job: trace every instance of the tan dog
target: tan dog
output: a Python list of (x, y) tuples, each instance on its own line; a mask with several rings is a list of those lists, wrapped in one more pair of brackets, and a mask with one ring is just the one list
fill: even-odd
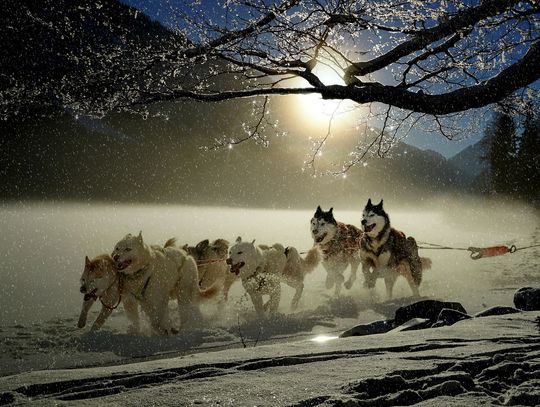
[[(313, 271), (320, 261), (320, 256), (318, 248), (314, 247), (308, 251), (305, 259), (301, 257), (296, 248), (290, 246), (285, 249), (286, 262), (285, 266), (278, 274), (281, 282), (283, 282), (296, 290), (295, 294), (291, 302), (291, 308), (294, 312), (298, 306), (299, 301), (303, 292), (305, 275)], [(262, 250), (279, 249), (282, 245), (270, 247), (265, 245), (258, 245)]]
[(164, 247), (146, 245), (143, 240), (141, 232), (138, 236), (127, 235), (116, 244), (111, 256), (115, 263), (117, 269), (124, 277), (124, 291), (136, 298), (147, 316), (154, 331), (160, 334), (168, 334), (173, 332), (168, 312), (168, 303), (170, 295), (177, 300), (180, 322), (183, 327), (195, 323), (202, 318), (199, 308), (199, 303), (202, 299), (215, 297), (219, 292), (219, 287), (213, 286), (206, 290), (200, 290), (196, 261), (184, 251), (171, 245)]
[(314, 270), (319, 263), (320, 259), (319, 249), (315, 247), (309, 250), (305, 258), (301, 257), (296, 248), (292, 247), (288, 247), (285, 251), (287, 262), (281, 274), (281, 280), (296, 290), (291, 303), (291, 309), (296, 310), (304, 288), (304, 280), (306, 275)]
[(202, 289), (206, 289), (216, 284), (221, 287), (221, 293), (223, 301), (227, 301), (229, 289), (234, 282), (239, 280), (239, 277), (234, 274), (229, 272), (229, 267), (226, 263), (229, 245), (229, 242), (223, 239), (214, 240), (211, 244), (207, 239), (200, 242), (195, 246), (184, 245), (183, 249), (196, 260), (199, 274), (199, 285)]
[(102, 302), (102, 307), (101, 311), (92, 326), (91, 330), (99, 330), (115, 308), (122, 303), (127, 316), (132, 324), (132, 328), (135, 332), (139, 332), (139, 318), (138, 305), (135, 299), (131, 296), (121, 296), (121, 277), (116, 270), (112, 258), (107, 255), (102, 255), (90, 260), (85, 256), (85, 265), (83, 273), (80, 280), (81, 285), (80, 292), (85, 294), (82, 308), (78, 322), (78, 327), (82, 328), (86, 325), (87, 317), (89, 311), (98, 298)]

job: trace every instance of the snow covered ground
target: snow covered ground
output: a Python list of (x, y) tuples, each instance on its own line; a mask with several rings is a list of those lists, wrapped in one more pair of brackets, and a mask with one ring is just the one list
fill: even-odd
[[(257, 321), (239, 283), (233, 286), (228, 306), (221, 310), (212, 302), (203, 309), (207, 318), (201, 329), (181, 333), (171, 338), (129, 335), (122, 309), (116, 311), (100, 332), (92, 333), (75, 328), (82, 299), (77, 287), (85, 257), (108, 252), (125, 233), (142, 231), (148, 243), (161, 243), (173, 235), (181, 242), (194, 243), (205, 238), (223, 237), (232, 241), (237, 235), (263, 243), (280, 242), (304, 250), (310, 247), (309, 222), (313, 211), (260, 210), (144, 205), (26, 204), (0, 206), (1, 234), (0, 337), (2, 347), (0, 362), (2, 401), (51, 403), (60, 400), (87, 400), (102, 403), (183, 405), (202, 404), (239, 405), (337, 405), (342, 400), (361, 400), (369, 405), (409, 404), (390, 397), (417, 397), (404, 391), (409, 388), (429, 390), (422, 405), (440, 405), (439, 394), (469, 390), (452, 401), (457, 406), (472, 398), (485, 405), (494, 401), (511, 404), (511, 394), (531, 393), (527, 386), (538, 389), (539, 354), (538, 331), (534, 320), (539, 313), (528, 313), (463, 321), (451, 327), (317, 342), (311, 340), (320, 335), (334, 337), (352, 325), (391, 317), (397, 308), (412, 301), (406, 281), (398, 280), (393, 301), (384, 301), (382, 280), (376, 290), (380, 297), (374, 304), (361, 286), (361, 279), (341, 298), (333, 299), (324, 287), (325, 272), (320, 266), (308, 279), (299, 311), (289, 313), (292, 290), (285, 286), (279, 316), (264, 322)], [(470, 315), (493, 305), (511, 305), (513, 292), (521, 286), (540, 286), (539, 249), (535, 248), (500, 257), (471, 261), (465, 251), (423, 250), (422, 255), (432, 257), (433, 269), (426, 273), (420, 290), (424, 297), (461, 302)], [(485, 205), (450, 205), (440, 201), (429, 205), (435, 210), (404, 210), (388, 202), (388, 209), (394, 226), (423, 241), (461, 247), (515, 244), (519, 247), (540, 242), (537, 213), (525, 207)], [(511, 389), (505, 383), (500, 390), (470, 391), (471, 381), (477, 384), (486, 381), (516, 384)], [(342, 211), (333, 209), (340, 221), (359, 224), (361, 211)], [(383, 396), (365, 388), (365, 379), (377, 377), (388, 391)], [(520, 363), (520, 371), (506, 365)], [(512, 375), (510, 382), (503, 375), (510, 370)], [(402, 380), (382, 377), (397, 374)], [(527, 380), (520, 379), (524, 365)], [(97, 308), (88, 321), (96, 317)]]

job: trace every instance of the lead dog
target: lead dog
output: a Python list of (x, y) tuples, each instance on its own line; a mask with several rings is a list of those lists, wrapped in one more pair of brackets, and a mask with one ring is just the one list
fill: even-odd
[(182, 326), (194, 323), (201, 317), (199, 306), (201, 299), (214, 297), (219, 291), (219, 287), (213, 286), (206, 290), (200, 290), (196, 261), (184, 251), (174, 246), (163, 247), (146, 245), (143, 240), (142, 232), (137, 236), (127, 235), (116, 244), (111, 256), (115, 263), (117, 269), (124, 277), (124, 290), (136, 298), (147, 316), (154, 331), (160, 334), (168, 334), (173, 332), (168, 312), (168, 304), (170, 295), (177, 300), (180, 320)]
[(364, 209), (361, 223), (364, 231), (361, 241), (361, 250), (362, 268), (367, 288), (374, 288), (377, 277), (384, 277), (388, 300), (392, 298), (393, 287), (398, 276), (403, 275), (409, 284), (414, 296), (419, 296), (419, 288), (422, 278), (422, 270), (431, 268), (431, 259), (419, 257), (417, 243), (413, 237), (406, 237), (404, 233), (392, 228), (390, 224), (390, 218), (383, 208), (383, 199), (378, 205), (373, 205), (370, 198)]
[(89, 311), (98, 298), (102, 304), (102, 308), (97, 318), (90, 329), (93, 331), (100, 329), (106, 320), (117, 306), (122, 303), (127, 316), (131, 322), (133, 331), (139, 332), (139, 316), (138, 305), (133, 297), (125, 295), (123, 297), (121, 291), (121, 277), (115, 268), (113, 259), (108, 255), (101, 255), (91, 260), (86, 255), (84, 269), (80, 281), (80, 292), (84, 294), (84, 299), (82, 308), (78, 322), (78, 327), (82, 328), (86, 325), (87, 317)]
[(333, 208), (326, 212), (324, 212), (319, 205), (311, 221), (311, 233), (316, 247), (318, 247), (322, 254), (322, 262), (323, 266), (327, 272), (326, 284), (326, 288), (330, 289), (335, 285), (335, 295), (339, 296), (341, 291), (341, 287), (345, 280), (343, 273), (350, 264), (350, 275), (348, 280), (344, 284), (347, 289), (350, 289), (356, 279), (356, 275), (360, 262), (360, 242), (362, 235), (362, 231), (355, 226), (342, 223), (336, 221), (333, 215)]
[(222, 300), (227, 301), (229, 289), (234, 282), (238, 280), (238, 276), (229, 272), (229, 267), (226, 263), (228, 252), (229, 242), (223, 239), (214, 240), (211, 244), (208, 239), (199, 242), (195, 247), (186, 245), (182, 248), (196, 260), (199, 276), (199, 285), (203, 290), (217, 283), (221, 290)]

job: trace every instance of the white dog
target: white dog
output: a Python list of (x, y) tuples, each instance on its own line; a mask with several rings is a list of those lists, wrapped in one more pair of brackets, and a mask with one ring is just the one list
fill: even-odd
[(202, 298), (211, 298), (219, 293), (219, 287), (213, 286), (206, 290), (200, 290), (196, 263), (194, 259), (181, 249), (170, 245), (166, 247), (154, 246), (149, 246), (143, 243), (142, 232), (137, 236), (127, 235), (116, 244), (111, 256), (115, 262), (117, 270), (124, 275), (124, 291), (138, 300), (142, 309), (148, 317), (154, 331), (160, 334), (168, 334), (172, 332), (168, 309), (169, 295), (177, 299), (180, 319), (182, 326), (194, 323), (200, 317), (199, 302)]
[[(272, 313), (276, 312), (279, 305), (281, 295), (280, 276), (286, 264), (287, 260), (285, 253), (285, 249), (282, 245), (276, 244), (271, 247), (265, 247), (261, 248), (254, 245), (254, 241), (250, 242), (243, 242), (239, 236), (235, 243), (229, 250), (229, 257), (226, 262), (231, 266), (230, 271), (240, 277), (244, 288), (249, 295), (253, 303), (255, 310), (259, 316), (264, 316), (265, 311)], [(267, 295), (271, 298), (265, 303), (263, 303), (263, 295)]]

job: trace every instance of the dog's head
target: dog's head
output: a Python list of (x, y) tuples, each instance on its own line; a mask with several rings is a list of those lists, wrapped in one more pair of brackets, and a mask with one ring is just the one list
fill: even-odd
[(130, 234), (127, 235), (116, 244), (111, 256), (115, 263), (116, 269), (123, 274), (133, 274), (145, 267), (148, 263), (148, 250), (143, 240), (141, 231), (137, 237)]
[(92, 260), (85, 256), (85, 266), (80, 281), (80, 291), (84, 296), (84, 301), (95, 300), (101, 296), (113, 283), (116, 276), (116, 272), (114, 267), (114, 263), (111, 257), (107, 255), (101, 255)]
[(256, 269), (258, 257), (257, 254), (257, 250), (254, 244), (255, 240), (251, 242), (243, 242), (239, 236), (234, 245), (229, 248), (229, 256), (227, 259), (227, 263), (230, 267), (230, 272), (231, 272), (237, 275), (244, 276), (248, 273)]
[(381, 199), (380, 203), (376, 205), (372, 205), (371, 199), (369, 199), (364, 209), (361, 223), (363, 230), (368, 236), (373, 237), (377, 236), (384, 228), (389, 222), (389, 218), (388, 214), (384, 211), (383, 206), (383, 200)]
[(228, 251), (229, 246), (229, 242), (223, 239), (218, 239), (211, 243), (207, 239), (200, 242), (195, 246), (190, 246), (186, 244), (183, 248), (186, 252), (197, 260), (207, 260), (222, 259), (226, 258)]
[(322, 210), (319, 205), (311, 221), (311, 233), (315, 243), (318, 244), (324, 244), (332, 240), (336, 233), (337, 229), (337, 222), (333, 215), (333, 208), (326, 212)]

